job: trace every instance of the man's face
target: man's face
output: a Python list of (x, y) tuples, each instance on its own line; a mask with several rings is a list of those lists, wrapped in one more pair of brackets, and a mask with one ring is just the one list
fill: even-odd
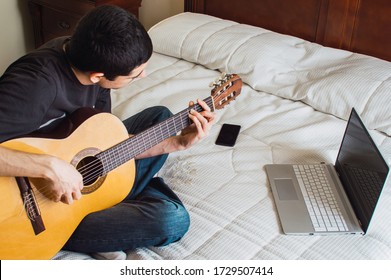
[(111, 81), (102, 76), (102, 79), (97, 83), (103, 88), (114, 89), (118, 89), (123, 87), (127, 85), (133, 81), (139, 78), (145, 77), (146, 75), (145, 69), (148, 63), (144, 63), (136, 68), (127, 76), (119, 76), (114, 79), (116, 80)]

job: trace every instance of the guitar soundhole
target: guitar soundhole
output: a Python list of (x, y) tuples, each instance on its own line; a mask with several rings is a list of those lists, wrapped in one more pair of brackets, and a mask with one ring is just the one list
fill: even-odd
[(83, 177), (83, 182), (84, 186), (88, 186), (93, 184), (102, 176), (103, 172), (103, 166), (100, 160), (97, 158), (93, 156), (88, 156), (80, 160), (76, 167), (77, 169)]

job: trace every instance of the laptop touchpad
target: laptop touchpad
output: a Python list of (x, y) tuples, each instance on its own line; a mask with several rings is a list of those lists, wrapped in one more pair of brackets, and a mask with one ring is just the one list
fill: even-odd
[(298, 200), (298, 197), (295, 190), (292, 179), (275, 179), (275, 183), (278, 195), (280, 200)]

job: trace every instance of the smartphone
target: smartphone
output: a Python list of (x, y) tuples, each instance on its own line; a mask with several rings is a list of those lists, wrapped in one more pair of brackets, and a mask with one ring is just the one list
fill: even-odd
[(225, 123), (222, 127), (216, 140), (215, 144), (219, 145), (232, 147), (236, 144), (236, 140), (240, 131), (241, 127), (240, 125), (230, 124)]

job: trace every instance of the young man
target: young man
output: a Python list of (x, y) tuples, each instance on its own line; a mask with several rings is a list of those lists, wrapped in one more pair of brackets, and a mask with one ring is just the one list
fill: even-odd
[[(71, 37), (55, 39), (11, 64), (0, 79), (0, 142), (36, 131), (49, 132), (65, 117), (80, 107), (92, 107), (110, 113), (110, 89), (121, 88), (134, 80), (146, 76), (145, 69), (152, 52), (152, 43), (146, 31), (136, 18), (125, 10), (112, 6), (102, 6), (93, 10), (82, 19)], [(178, 240), (187, 232), (189, 225), (189, 216), (182, 203), (162, 179), (154, 176), (164, 163), (168, 153), (189, 148), (207, 135), (213, 122), (214, 114), (203, 101), (197, 100), (204, 110), (201, 114), (191, 109), (189, 116), (193, 124), (179, 134), (171, 137), (143, 153), (136, 158), (137, 175), (132, 190), (124, 201), (114, 207), (87, 215), (80, 224), (63, 249), (87, 253), (118, 251), (148, 246), (162, 246)], [(71, 164), (50, 155), (36, 155), (0, 147), (0, 176), (23, 176), (43, 180), (50, 188), (50, 198), (59, 203), (71, 204), (75, 200), (83, 199), (81, 193), (83, 186), (82, 177)], [(123, 122), (130, 134), (135, 134), (171, 116), (170, 111), (162, 106), (148, 108)]]

